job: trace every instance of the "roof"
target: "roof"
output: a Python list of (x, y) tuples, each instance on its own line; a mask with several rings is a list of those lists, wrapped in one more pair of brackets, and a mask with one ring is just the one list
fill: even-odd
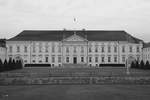
[(144, 46), (142, 47), (146, 48), (150, 47), (150, 43), (144, 43)]
[(141, 41), (141, 40), (134, 37), (133, 37), (124, 31), (115, 31), (99, 30), (48, 30), (50, 31), (46, 30), (27, 30), (23, 31), (19, 34), (16, 36), (12, 38), (8, 39), (8, 41), (60, 41), (67, 37), (68, 37), (74, 34), (75, 33), (80, 36), (84, 37), (85, 38), (89, 41), (126, 41), (137, 42)]

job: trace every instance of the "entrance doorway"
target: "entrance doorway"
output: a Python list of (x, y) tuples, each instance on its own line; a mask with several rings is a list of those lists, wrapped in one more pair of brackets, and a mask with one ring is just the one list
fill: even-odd
[(77, 64), (77, 57), (74, 57), (73, 59), (73, 63), (76, 64)]

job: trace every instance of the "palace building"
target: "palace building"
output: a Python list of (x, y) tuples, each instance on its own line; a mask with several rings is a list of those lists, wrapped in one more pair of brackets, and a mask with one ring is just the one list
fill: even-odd
[(97, 66), (108, 64), (125, 64), (128, 59), (133, 60), (139, 60), (139, 62), (142, 58), (142, 55), (143, 41), (132, 36), (126, 32), (124, 31), (116, 31), (94, 30), (52, 30), (48, 31), (32, 30), (25, 30), (16, 36), (7, 40), (6, 42), (7, 52), (7, 58), (20, 59), (22, 60), (24, 64), (48, 64), (52, 67), (60, 67), (65, 64), (86, 64), (89, 66)]

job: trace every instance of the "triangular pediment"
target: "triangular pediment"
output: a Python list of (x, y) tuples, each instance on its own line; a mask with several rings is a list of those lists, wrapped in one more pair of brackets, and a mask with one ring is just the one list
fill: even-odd
[(63, 40), (66, 41), (88, 41), (86, 39), (76, 34), (73, 35)]

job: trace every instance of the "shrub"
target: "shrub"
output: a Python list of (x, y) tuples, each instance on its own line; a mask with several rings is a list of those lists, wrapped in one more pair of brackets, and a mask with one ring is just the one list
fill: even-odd
[(143, 69), (144, 69), (144, 67), (145, 65), (143, 60), (141, 60), (140, 64), (140, 68)]
[(3, 70), (3, 63), (1, 59), (0, 60), (0, 72), (4, 71)]
[(140, 62), (136, 61), (135, 68), (139, 68), (139, 63)]
[(145, 69), (150, 69), (150, 65), (148, 60), (147, 62), (146, 60)]

